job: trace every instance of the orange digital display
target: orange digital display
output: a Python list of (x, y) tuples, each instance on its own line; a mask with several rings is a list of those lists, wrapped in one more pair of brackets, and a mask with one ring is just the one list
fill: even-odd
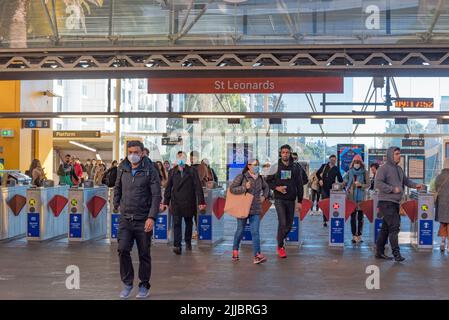
[(406, 98), (408, 99), (402, 98), (404, 99), (399, 99), (395, 100), (395, 107), (398, 108), (434, 108), (434, 99), (432, 98)]

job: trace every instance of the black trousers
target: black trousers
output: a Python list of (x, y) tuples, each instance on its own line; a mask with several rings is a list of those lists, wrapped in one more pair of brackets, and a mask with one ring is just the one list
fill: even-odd
[(363, 211), (359, 210), (356, 209), (351, 215), (351, 227), (352, 235), (355, 236), (361, 236), (362, 234), (363, 229), (364, 221)]
[(278, 224), (277, 237), (278, 247), (284, 247), (284, 241), (291, 229), (293, 224), (295, 209), (295, 201), (288, 200), (284, 200), (276, 199), (275, 202), (275, 207), (277, 212), (278, 218)]
[(150, 250), (151, 244), (152, 232), (144, 232), (145, 220), (135, 221), (128, 220), (121, 216), (120, 218), (118, 233), (118, 248), (120, 267), (120, 273), (122, 282), (126, 285), (133, 285), (134, 275), (134, 270), (130, 253), (131, 253), (135, 240), (137, 245), (139, 260), (139, 281), (140, 279), (139, 287), (144, 286), (150, 289), (151, 265), (151, 254)]
[(400, 254), (400, 249), (399, 244), (398, 237), (400, 230), (400, 225), (401, 221), (399, 211), (399, 204), (393, 202), (385, 201), (379, 201), (378, 206), (379, 211), (383, 216), (382, 228), (379, 233), (377, 243), (377, 254), (383, 254), (384, 252), (385, 246), (389, 240), (392, 250), (393, 255), (396, 256)]
[(316, 200), (316, 211), (318, 211), (319, 210), (318, 203), (320, 200), (321, 193), (320, 190), (317, 190), (311, 189), (312, 195), (311, 193), (312, 198), (312, 202), (315, 202)]
[(173, 226), (174, 234), (174, 247), (181, 247), (182, 237), (182, 219), (184, 218), (185, 225), (185, 233), (184, 237), (185, 243), (191, 243), (192, 238), (193, 222), (194, 217), (192, 216), (190, 217), (183, 217), (179, 215), (174, 215), (174, 228)]
[[(330, 197), (330, 190), (324, 189), (326, 188), (321, 188), (321, 199), (326, 199)], [(328, 221), (325, 215), (323, 213), (323, 221), (326, 222)]]

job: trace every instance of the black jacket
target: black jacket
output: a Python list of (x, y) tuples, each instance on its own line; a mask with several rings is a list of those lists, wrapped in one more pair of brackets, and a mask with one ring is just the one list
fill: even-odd
[(138, 170), (133, 178), (131, 167), (131, 163), (126, 159), (121, 162), (119, 166), (114, 191), (113, 204), (116, 209), (120, 206), (120, 212), (123, 216), (128, 217), (133, 216), (135, 220), (145, 220), (148, 218), (156, 219), (158, 214), (161, 201), (161, 186), (159, 176), (150, 160), (146, 157), (144, 157)]
[(197, 170), (192, 167), (186, 165), (182, 177), (179, 169), (175, 167), (169, 171), (169, 176), (164, 196), (164, 205), (170, 205), (174, 215), (186, 217), (191, 217), (195, 215), (197, 211), (197, 203), (201, 205), (205, 203), (204, 194), (198, 174)]
[(105, 172), (103, 180), (104, 180), (103, 183), (110, 187), (110, 188), (115, 186), (115, 181), (116, 183), (117, 177), (118, 168), (117, 166), (109, 168), (106, 172)]
[[(270, 188), (270, 189), (274, 190), (274, 198), (281, 200), (288, 200), (293, 201), (297, 199), (298, 202), (302, 202), (304, 193), (304, 187), (303, 187), (305, 179), (303, 176), (302, 171), (303, 171), (301, 166), (291, 160), (290, 161), (288, 166), (285, 166), (281, 160), (279, 160), (276, 174), (268, 176), (266, 180)], [(283, 194), (274, 189), (278, 186), (287, 186), (287, 193)]]
[(343, 182), (343, 178), (337, 165), (331, 168), (328, 164), (323, 164), (317, 172), (317, 176), (319, 181), (323, 181), (323, 189), (327, 192), (329, 192), (332, 188), (332, 186), (335, 182), (336, 178), (339, 180), (337, 181), (341, 183)]

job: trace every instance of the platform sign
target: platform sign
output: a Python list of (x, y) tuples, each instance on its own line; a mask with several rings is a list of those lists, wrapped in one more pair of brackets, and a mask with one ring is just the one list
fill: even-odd
[(82, 214), (73, 214), (73, 213), (68, 216), (70, 216), (69, 221), (69, 237), (72, 238), (82, 238)]
[(39, 128), (45, 129), (50, 128), (50, 119), (23, 119), (22, 122), (22, 128), (35, 129), (41, 129)]
[(210, 215), (199, 215), (198, 217), (198, 221), (199, 227), (198, 225), (199, 233), (199, 240), (212, 240), (212, 216)]
[(40, 236), (40, 214), (38, 213), (28, 213), (28, 217), (27, 226), (28, 226), (27, 231), (27, 236), (30, 237), (34, 237), (39, 238)]
[(160, 214), (157, 218), (154, 225), (154, 238), (158, 240), (168, 240), (168, 228), (167, 217), (169, 217), (165, 214)]
[(111, 238), (113, 239), (117, 239), (118, 235), (118, 231), (120, 219), (120, 214), (116, 214), (115, 213), (111, 214)]
[(296, 215), (293, 220), (293, 224), (291, 229), (286, 238), (287, 241), (290, 242), (298, 242), (299, 240), (299, 219)]
[(432, 246), (433, 244), (433, 220), (420, 220), (419, 223), (419, 244), (423, 246)]

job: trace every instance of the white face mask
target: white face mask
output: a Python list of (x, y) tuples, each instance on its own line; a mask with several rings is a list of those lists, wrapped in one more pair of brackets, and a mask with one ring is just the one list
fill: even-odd
[(358, 170), (359, 168), (360, 170), (361, 165), (359, 164), (354, 164), (354, 168)]
[(136, 164), (140, 162), (141, 158), (138, 154), (131, 153), (133, 154), (129, 154), (127, 158), (128, 158), (128, 159), (132, 164)]

